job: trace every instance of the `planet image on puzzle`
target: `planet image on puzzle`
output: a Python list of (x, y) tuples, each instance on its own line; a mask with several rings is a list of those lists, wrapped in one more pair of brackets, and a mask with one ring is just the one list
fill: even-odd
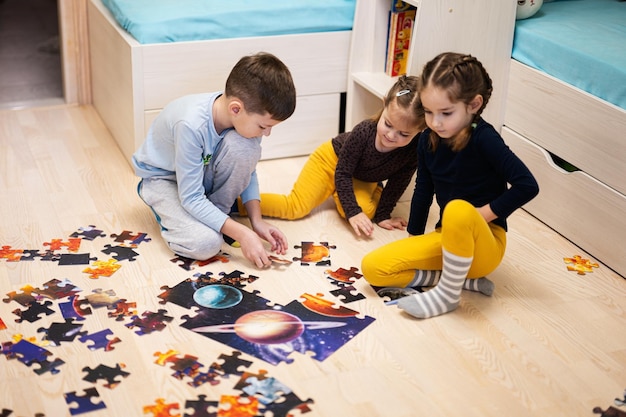
[(324, 329), (345, 326), (344, 322), (304, 322), (295, 315), (283, 311), (275, 310), (260, 310), (247, 313), (238, 318), (234, 324), (229, 324), (206, 326), (192, 329), (193, 331), (201, 333), (234, 333), (241, 338), (251, 343), (264, 344), (264, 345), (286, 343), (296, 339), (301, 336), (306, 329)]
[(220, 284), (212, 284), (200, 288), (193, 293), (193, 298), (196, 303), (204, 307), (215, 309), (223, 309), (230, 308), (242, 302), (243, 296), (240, 290), (232, 286)]

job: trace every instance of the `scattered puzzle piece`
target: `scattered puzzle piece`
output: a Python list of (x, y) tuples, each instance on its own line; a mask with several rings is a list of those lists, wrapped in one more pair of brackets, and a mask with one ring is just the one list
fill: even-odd
[(185, 409), (192, 409), (194, 413), (190, 414), (188, 410), (184, 416), (193, 417), (216, 417), (217, 413), (218, 401), (205, 401), (206, 395), (199, 395), (197, 400), (187, 400), (185, 403)]
[(37, 294), (44, 297), (54, 300), (73, 296), (82, 290), (74, 285), (67, 279), (61, 281), (57, 279), (52, 279), (44, 284), (44, 289), (37, 289)]
[(599, 263), (593, 262), (588, 259), (583, 258), (579, 255), (575, 255), (571, 258), (562, 258), (566, 264), (573, 264), (567, 266), (567, 271), (575, 271), (579, 275), (583, 275), (593, 272), (593, 268), (599, 268)]
[(314, 262), (316, 266), (331, 266), (330, 257), (330, 249), (335, 249), (337, 246), (331, 246), (326, 242), (320, 242), (319, 246), (311, 242), (303, 242), (300, 246), (297, 245), (293, 247), (301, 250), (301, 257), (294, 257), (292, 261), (300, 261), (301, 265), (309, 265), (309, 263)]
[(609, 406), (606, 410), (602, 410), (600, 407), (596, 407), (592, 410), (594, 414), (600, 414), (601, 417), (626, 417), (626, 412), (612, 406)]
[(36, 331), (45, 333), (44, 340), (48, 340), (54, 346), (59, 346), (63, 342), (72, 342), (77, 337), (83, 325), (84, 324), (74, 323), (70, 317), (62, 323), (56, 322), (52, 323), (48, 328), (40, 328)]
[(115, 378), (121, 377), (125, 378), (131, 374), (121, 369), (126, 367), (123, 363), (119, 363), (113, 368), (100, 363), (96, 368), (84, 367), (82, 371), (88, 374), (82, 379), (94, 383), (101, 379), (108, 381), (103, 385), (106, 387), (112, 389), (122, 382), (122, 381)]
[(84, 395), (76, 395), (76, 391), (69, 392), (64, 394), (65, 401), (69, 405), (75, 404), (75, 407), (69, 409), (71, 415), (80, 414), (106, 408), (104, 401), (96, 402), (96, 398), (99, 398), (99, 394), (96, 388), (89, 388), (84, 390)]
[(82, 238), (69, 238), (68, 241), (64, 241), (61, 239), (52, 239), (51, 242), (45, 242), (43, 246), (48, 246), (49, 250), (54, 251), (62, 249), (65, 247), (69, 252), (75, 252), (79, 250), (81, 244)]
[(343, 303), (349, 303), (360, 300), (365, 298), (365, 296), (357, 291), (357, 289), (353, 286), (342, 286), (344, 287), (334, 290), (330, 291), (331, 294), (341, 299)]
[(179, 410), (179, 403), (174, 403), (166, 404), (164, 398), (158, 398), (154, 401), (157, 403), (153, 405), (143, 406), (143, 414), (152, 413), (154, 417), (169, 417), (180, 416), (180, 414), (170, 414), (170, 410)]
[(123, 321), (125, 317), (131, 317), (136, 315), (137, 311), (135, 310), (136, 306), (136, 302), (131, 302), (127, 304), (126, 299), (120, 299), (115, 303), (113, 311), (108, 312), (108, 317), (117, 319), (115, 321)]
[(105, 261), (99, 260), (94, 260), (94, 263), (90, 267), (83, 269), (84, 273), (90, 274), (89, 278), (96, 279), (102, 277), (109, 277), (118, 270), (121, 266), (116, 259), (110, 259)]
[(74, 295), (66, 302), (61, 302), (58, 304), (62, 314), (65, 319), (70, 319), (85, 320), (85, 316), (92, 314), (91, 308), (83, 306), (90, 303), (85, 299), (78, 299), (78, 296)]
[(27, 309), (23, 310), (17, 309), (12, 312), (20, 317), (14, 321), (20, 323), (24, 321), (27, 321), (32, 323), (42, 318), (41, 315), (49, 315), (54, 313), (54, 310), (48, 307), (52, 305), (51, 301), (47, 300), (41, 303), (35, 301), (27, 305)]
[(105, 291), (101, 289), (94, 289), (91, 294), (86, 296), (86, 298), (89, 302), (92, 307), (95, 308), (107, 307), (109, 309), (115, 309), (116, 303), (121, 300), (116, 296), (115, 291), (110, 289)]
[(86, 240), (92, 241), (98, 237), (104, 237), (107, 235), (101, 230), (97, 230), (95, 225), (91, 225), (87, 227), (79, 227), (77, 232), (75, 232), (70, 235), (72, 237), (81, 237)]
[(255, 397), (228, 395), (223, 395), (220, 397), (219, 406), (218, 417), (253, 417), (258, 415), (259, 409), (259, 400)]
[(111, 234), (110, 237), (114, 238), (114, 241), (120, 243), (125, 243), (135, 247), (144, 242), (150, 242), (152, 239), (148, 238), (146, 233), (134, 233), (128, 230), (124, 230), (119, 234)]
[(106, 329), (90, 334), (82, 334), (79, 338), (80, 341), (84, 343), (91, 341), (92, 343), (89, 347), (90, 350), (104, 349), (104, 351), (110, 351), (114, 350), (113, 344), (121, 342), (122, 341), (118, 337), (108, 338), (114, 334), (110, 329)]
[(156, 312), (145, 311), (142, 315), (142, 317), (137, 316), (133, 316), (130, 323), (126, 324), (126, 327), (133, 328), (139, 328), (135, 333), (139, 335), (149, 334), (154, 331), (162, 331), (166, 326), (166, 322), (171, 322), (174, 318), (166, 315), (167, 311), (164, 309), (160, 309)]
[(16, 291), (12, 291), (6, 294), (8, 297), (2, 300), (6, 303), (13, 301), (17, 302), (23, 306), (27, 306), (37, 301), (36, 297), (32, 295), (33, 293), (37, 294), (36, 289), (30, 285), (26, 285), (20, 289), (22, 293), (17, 293)]
[(14, 262), (19, 261), (22, 255), (23, 251), (22, 249), (12, 249), (11, 246), (2, 246), (0, 249), (0, 259), (5, 259), (10, 262)]
[(339, 267), (336, 271), (328, 270), (325, 271), (325, 275), (330, 279), (336, 282), (352, 284), (362, 277), (362, 274), (357, 273), (358, 268), (352, 267), (348, 270)]
[(91, 257), (89, 253), (83, 253), (79, 254), (71, 253), (66, 253), (64, 254), (60, 254), (58, 259), (58, 263), (60, 266), (69, 265), (88, 265), (92, 261), (96, 261), (98, 258)]
[(136, 261), (136, 256), (140, 255), (134, 251), (132, 247), (129, 247), (120, 245), (114, 246), (107, 244), (103, 250), (102, 248), (102, 252), (110, 255), (114, 253), (113, 258), (119, 261), (125, 260), (132, 261)]

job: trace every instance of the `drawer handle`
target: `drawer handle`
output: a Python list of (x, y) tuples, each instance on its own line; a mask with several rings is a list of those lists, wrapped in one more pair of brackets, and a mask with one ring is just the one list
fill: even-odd
[(558, 167), (567, 172), (572, 173), (570, 172), (580, 171), (580, 169), (575, 166), (567, 161), (554, 154), (551, 152), (547, 151), (554, 164)]

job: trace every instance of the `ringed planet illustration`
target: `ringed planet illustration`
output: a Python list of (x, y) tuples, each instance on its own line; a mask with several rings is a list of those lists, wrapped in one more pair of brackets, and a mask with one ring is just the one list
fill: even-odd
[(264, 344), (275, 344), (286, 343), (298, 338), (307, 329), (324, 329), (345, 326), (344, 322), (327, 322), (323, 321), (315, 322), (304, 322), (298, 317), (294, 315), (283, 311), (275, 310), (259, 310), (247, 313), (238, 318), (234, 324), (226, 324), (207, 326), (190, 329), (199, 333), (234, 333), (241, 338), (251, 343)]
[(215, 309), (223, 309), (230, 308), (242, 302), (243, 296), (240, 290), (232, 286), (220, 284), (212, 284), (200, 288), (193, 293), (193, 298), (196, 303), (204, 307)]

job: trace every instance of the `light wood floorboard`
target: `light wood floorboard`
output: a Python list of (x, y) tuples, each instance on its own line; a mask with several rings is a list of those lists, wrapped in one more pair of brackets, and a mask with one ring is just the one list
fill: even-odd
[[(2, 297), (27, 285), (38, 287), (52, 279), (68, 279), (80, 288), (81, 299), (96, 289), (113, 289), (118, 297), (136, 302), (138, 313), (164, 308), (174, 318), (163, 331), (138, 336), (122, 322), (108, 318), (106, 309), (92, 309), (83, 326), (90, 333), (110, 328), (121, 340), (112, 351), (90, 350), (78, 340), (44, 347), (65, 362), (56, 374), (36, 374), (37, 365), (27, 366), (16, 359), (0, 357), (0, 409), (14, 410), (14, 416), (70, 416), (64, 393), (96, 387), (106, 409), (84, 414), (90, 416), (140, 416), (158, 397), (180, 406), (171, 413), (186, 415), (185, 402), (205, 395), (207, 401), (218, 401), (221, 396), (242, 394), (234, 387), (238, 378), (221, 379), (219, 384), (194, 387), (171, 376), (174, 370), (155, 364), (154, 353), (172, 350), (195, 356), (206, 366), (234, 349), (181, 327), (182, 315), (191, 313), (174, 303), (159, 304), (162, 285), (173, 287), (198, 272), (227, 272), (238, 270), (260, 278), (244, 288), (283, 306), (305, 294), (322, 294), (325, 299), (374, 318), (373, 323), (321, 363), (308, 354), (292, 353), (293, 362), (274, 365), (244, 353), (243, 358), (252, 361), (249, 372), (266, 371), (304, 400), (313, 399), (308, 416), (346, 416), (592, 416), (594, 407), (609, 408), (626, 387), (626, 280), (602, 265), (586, 276), (567, 271), (563, 258), (587, 254), (520, 209), (511, 217), (507, 254), (501, 266), (490, 277), (497, 287), (492, 297), (464, 291), (460, 307), (455, 312), (423, 321), (410, 318), (393, 306), (386, 306), (362, 278), (354, 284), (366, 298), (346, 305), (329, 293), (336, 288), (324, 275), (325, 269), (359, 267), (363, 253), (406, 235), (377, 228), (372, 239), (355, 239), (329, 202), (301, 221), (270, 221), (284, 229), (290, 240), (289, 258), (300, 255), (294, 246), (303, 241), (328, 242), (337, 246), (331, 253), (331, 267), (293, 265), (258, 271), (245, 261), (237, 248), (222, 247), (231, 257), (228, 263), (214, 263), (188, 272), (170, 261), (173, 256), (161, 239), (152, 214), (135, 193), (137, 179), (92, 107), (60, 107), (0, 112), (0, 246), (44, 250), (51, 239), (65, 239), (80, 227), (94, 225), (109, 235), (125, 230), (147, 233), (153, 240), (139, 245), (135, 262), (119, 261), (122, 267), (111, 276), (91, 280), (80, 265), (61, 266), (49, 261), (11, 262), (0, 258), (0, 291)], [(0, 343), (15, 342), (14, 334), (43, 339), (40, 329), (63, 320), (55, 300), (52, 307), (56, 312), (35, 322), (16, 323), (14, 310), (24, 308), (13, 301), (0, 303), (0, 317), (8, 328), (0, 331)], [(288, 192), (306, 157), (261, 162), (257, 170), (263, 191)], [(103, 381), (85, 382), (82, 367), (123, 363), (130, 375), (113, 389), (106, 388)], [(110, 237), (81, 242), (81, 253), (86, 251), (102, 259), (106, 257), (99, 251)], [(408, 202), (401, 202), (395, 212), (407, 216)]]

